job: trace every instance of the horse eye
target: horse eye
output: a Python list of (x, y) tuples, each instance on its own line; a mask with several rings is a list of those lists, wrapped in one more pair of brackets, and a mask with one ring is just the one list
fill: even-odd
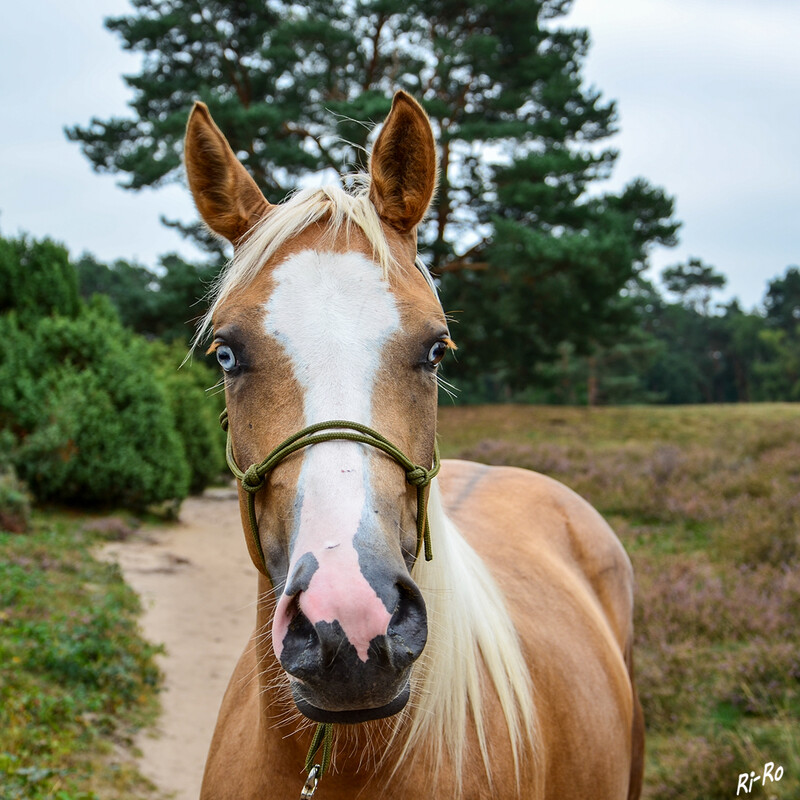
[(433, 344), (427, 356), (428, 362), (430, 366), (436, 366), (441, 362), (447, 352), (448, 346), (444, 341), (439, 340)]
[(237, 364), (236, 358), (231, 348), (226, 345), (219, 345), (215, 351), (217, 359), (222, 369), (228, 372), (235, 368)]

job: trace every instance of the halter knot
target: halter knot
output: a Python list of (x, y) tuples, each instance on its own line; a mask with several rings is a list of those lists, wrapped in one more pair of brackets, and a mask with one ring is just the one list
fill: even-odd
[(430, 471), (420, 466), (417, 466), (406, 473), (406, 479), (409, 484), (415, 487), (424, 487), (431, 483), (433, 476)]
[(227, 432), (229, 424), (228, 417), (228, 412), (226, 407), (219, 415), (219, 423), (223, 431)]
[(258, 470), (258, 465), (252, 463), (243, 474), (241, 480), (242, 488), (247, 492), (251, 494), (256, 494), (265, 484), (265, 477), (260, 474)]

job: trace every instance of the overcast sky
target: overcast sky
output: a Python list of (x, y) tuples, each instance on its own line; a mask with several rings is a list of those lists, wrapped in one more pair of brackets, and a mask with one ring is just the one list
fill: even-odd
[[(783, 273), (788, 265), (800, 263), (800, 16), (800, 1), (788, 0), (577, 0), (566, 23), (589, 28), (593, 41), (584, 76), (608, 98), (617, 101), (621, 130), (611, 143), (621, 154), (608, 188), (617, 190), (634, 177), (643, 176), (677, 198), (677, 216), (683, 223), (679, 247), (653, 253), (654, 271), (696, 255), (726, 274), (730, 283), (720, 299), (737, 296), (748, 310), (761, 302), (767, 280)], [(65, 141), (63, 126), (125, 113), (129, 95), (120, 75), (137, 72), (138, 58), (122, 51), (115, 36), (104, 30), (102, 18), (130, 11), (128, 0), (28, 0), (24, 3), (5, 3), (0, 35), (0, 233), (6, 236), (24, 232), (65, 242), (75, 257), (86, 249), (105, 261), (123, 257), (154, 265), (158, 255), (175, 249), (193, 258), (198, 252), (159, 222), (160, 215), (188, 219), (195, 213), (185, 188), (177, 185), (134, 193), (116, 187), (116, 177), (95, 174), (76, 145)]]

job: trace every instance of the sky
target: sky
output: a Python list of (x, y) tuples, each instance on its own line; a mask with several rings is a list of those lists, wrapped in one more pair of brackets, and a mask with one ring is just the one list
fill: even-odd
[[(571, 13), (559, 24), (589, 28), (592, 43), (584, 71), (585, 79), (618, 105), (619, 132), (609, 143), (621, 153), (612, 177), (602, 188), (617, 190), (639, 175), (676, 197), (676, 216), (682, 223), (679, 247), (653, 251), (651, 277), (656, 278), (663, 268), (697, 256), (726, 275), (729, 283), (718, 300), (737, 298), (747, 310), (761, 303), (768, 280), (783, 274), (787, 266), (800, 262), (800, 2), (790, 0), (575, 0)], [(5, 3), (0, 28), (0, 234), (11, 237), (22, 232), (63, 242), (75, 257), (87, 250), (105, 262), (123, 258), (154, 266), (160, 254), (175, 251), (194, 259), (200, 252), (159, 221), (161, 216), (190, 220), (195, 213), (186, 188), (179, 184), (133, 192), (118, 187), (119, 176), (96, 174), (76, 144), (66, 141), (63, 126), (127, 115), (130, 93), (120, 76), (137, 72), (140, 56), (123, 52), (116, 37), (103, 27), (103, 18), (130, 12), (128, 0), (28, 0), (24, 3)]]

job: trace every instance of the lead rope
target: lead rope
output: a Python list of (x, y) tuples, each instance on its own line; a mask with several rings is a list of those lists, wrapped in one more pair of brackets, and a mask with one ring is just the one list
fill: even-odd
[[(382, 451), (395, 460), (405, 470), (407, 482), (417, 489), (416, 558), (424, 548), (425, 561), (430, 561), (433, 557), (430, 534), (430, 526), (427, 512), (430, 483), (440, 470), (439, 444), (434, 444), (433, 464), (429, 470), (415, 464), (402, 451), (373, 429), (358, 423), (337, 420), (311, 425), (292, 435), (279, 445), (259, 464), (253, 464), (243, 472), (235, 461), (226, 408), (220, 415), (220, 425), (227, 434), (226, 449), (227, 464), (247, 495), (248, 516), (254, 545), (261, 561), (265, 574), (272, 584), (259, 535), (254, 496), (266, 485), (267, 476), (285, 458), (301, 449), (314, 444), (337, 440), (350, 441), (370, 445)], [(318, 722), (305, 763), (307, 778), (300, 796), (302, 800), (311, 799), (331, 762), (333, 741), (333, 724)], [(321, 745), (322, 749), (321, 763), (312, 763)]]
[[(308, 775), (300, 796), (301, 800), (312, 798), (321, 779), (329, 767), (332, 755), (333, 735), (333, 725), (329, 723), (318, 723), (305, 762), (305, 769)], [(320, 764), (315, 764), (313, 759), (321, 745), (322, 747), (322, 758)]]

